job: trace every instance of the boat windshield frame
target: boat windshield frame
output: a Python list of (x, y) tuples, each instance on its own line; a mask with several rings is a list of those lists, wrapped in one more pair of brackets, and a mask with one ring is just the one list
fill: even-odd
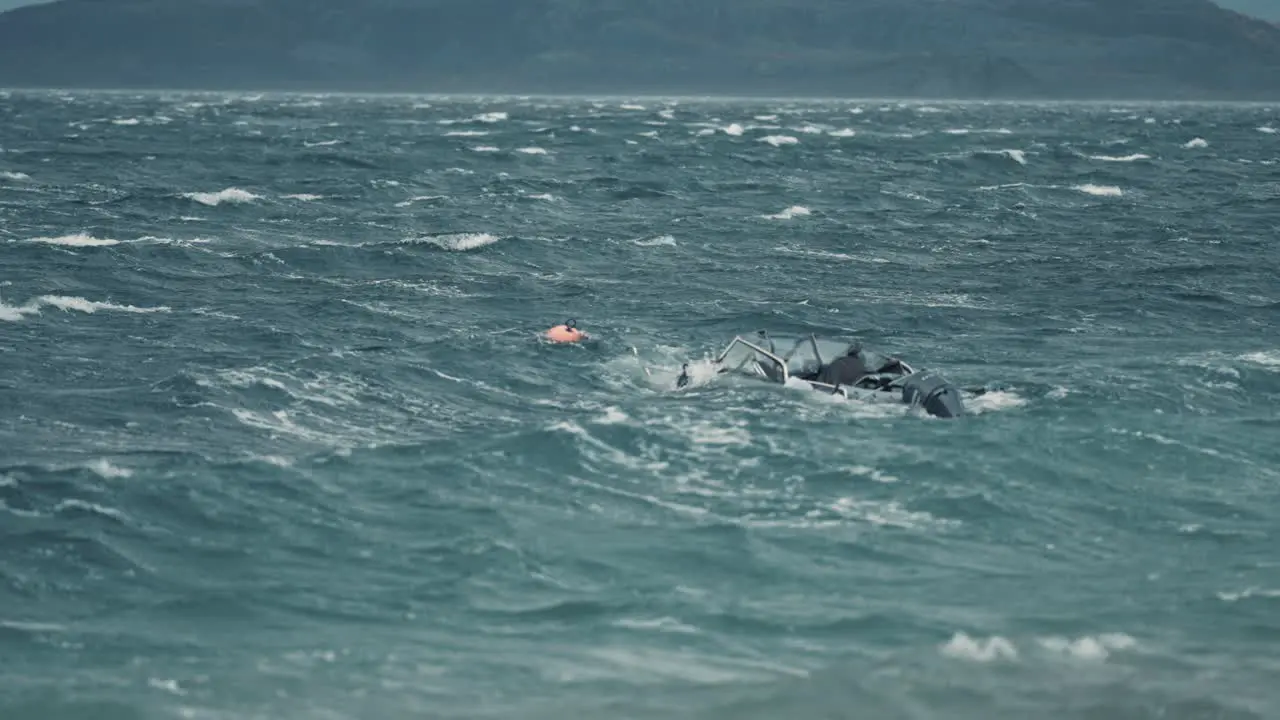
[[(761, 332), (760, 337), (767, 339), (772, 350), (739, 335), (734, 337), (716, 358), (715, 363), (722, 366), (735, 347), (742, 346), (750, 351), (742, 360), (732, 367), (721, 367), (719, 372), (742, 372), (762, 377), (772, 382), (785, 385), (796, 375), (790, 364), (796, 355), (807, 344), (820, 369), (837, 357), (825, 358), (817, 337), (813, 332), (797, 338), (784, 355), (779, 355), (774, 346), (773, 339)], [(845, 387), (797, 377), (814, 389), (848, 397)], [(868, 373), (851, 385), (857, 387), (867, 380), (876, 380), (881, 387), (897, 387), (899, 379), (895, 378), (886, 385), (882, 384), (885, 376), (881, 373)], [(915, 369), (898, 358), (872, 352), (874, 357), (882, 359), (891, 359), (900, 364), (901, 373), (898, 378), (915, 374)], [(776, 368), (776, 372), (770, 374), (762, 360), (767, 361)], [(754, 360), (749, 371), (746, 366)]]

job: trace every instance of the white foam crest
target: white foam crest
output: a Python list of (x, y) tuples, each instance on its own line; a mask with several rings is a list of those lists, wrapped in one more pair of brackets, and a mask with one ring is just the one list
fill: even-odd
[(554, 202), (558, 199), (555, 195), (548, 193), (532, 193), (525, 196), (530, 199), (550, 202)]
[(358, 405), (364, 386), (348, 376), (320, 372), (309, 378), (296, 376), (266, 367), (252, 367), (254, 368), (225, 370), (217, 373), (220, 383), (240, 388), (251, 388), (259, 385), (280, 391), (297, 400), (334, 407)]
[(1032, 187), (1026, 183), (1014, 183), (986, 186), (982, 186), (977, 189), (981, 191), (989, 191)]
[(54, 237), (42, 237), (32, 238), (28, 242), (70, 247), (98, 247), (113, 246), (119, 244), (119, 240), (104, 238), (99, 238), (83, 233)]
[(1073, 189), (1089, 195), (1101, 197), (1120, 197), (1124, 194), (1121, 188), (1114, 186), (1103, 186), (1091, 184), (1073, 186)]
[(509, 113), (500, 111), (498, 112), (494, 112), (484, 113), (474, 116), (472, 120), (483, 123), (490, 124), (501, 122), (509, 119)]
[(498, 152), (499, 148), (495, 146), (475, 146), (470, 149), (474, 152), (486, 153), (491, 152)]
[(455, 130), (444, 133), (446, 137), (481, 137), (490, 135), (489, 131), (479, 130)]
[[(669, 468), (669, 463), (662, 461), (650, 461), (631, 455), (596, 438), (585, 428), (572, 421), (567, 420), (555, 423), (548, 427), (549, 430), (570, 434), (582, 441), (586, 445), (602, 454), (592, 459), (602, 459), (629, 469), (651, 472), (660, 472)], [(701, 516), (709, 514), (707, 509), (664, 500), (656, 496), (633, 492), (588, 480), (584, 478), (571, 478), (572, 482), (612, 494), (637, 500), (680, 513)]]
[(11, 171), (0, 171), (0, 179), (4, 179), (14, 181), (30, 181), (30, 176), (24, 173)]
[(1208, 142), (1202, 138), (1197, 137), (1187, 142), (1183, 147), (1187, 149), (1193, 149), (1208, 148)]
[(1131, 637), (1122, 633), (1109, 633), (1096, 636), (1086, 636), (1074, 639), (1056, 636), (1037, 639), (1040, 646), (1048, 651), (1080, 660), (1097, 661), (1106, 660), (1114, 651), (1131, 649), (1136, 646), (1136, 641)]
[(291, 194), (283, 195), (282, 198), (309, 202), (323, 199), (323, 196), (315, 194), (303, 193), (299, 193), (297, 194)]
[(594, 422), (601, 425), (618, 425), (623, 424), (631, 420), (630, 416), (617, 407), (611, 406), (605, 408), (605, 414), (596, 418)]
[(1026, 153), (1022, 150), (1014, 149), (1003, 149), (997, 153), (1011, 159), (1023, 166), (1027, 165)]
[(395, 203), (395, 207), (407, 207), (416, 202), (438, 200), (445, 199), (446, 196), (440, 195), (421, 195), (419, 196), (414, 196), (406, 200)]
[(840, 129), (833, 130), (828, 133), (831, 137), (842, 138), (848, 138), (856, 136), (857, 132), (851, 128), (842, 128)]
[(250, 460), (261, 462), (281, 468), (289, 468), (294, 465), (294, 461), (286, 457), (275, 455), (264, 455), (252, 454), (248, 456)]
[(798, 217), (810, 216), (811, 212), (809, 208), (797, 205), (789, 207), (778, 213), (761, 216), (765, 219), (784, 220), (789, 220)]
[(1280, 130), (1274, 127), (1268, 126), (1257, 127), (1258, 132), (1266, 134), (1280, 134)]
[(129, 469), (117, 467), (104, 458), (93, 461), (85, 467), (105, 479), (115, 479), (128, 478), (133, 475), (133, 471)]
[(645, 247), (668, 246), (675, 247), (677, 243), (674, 237), (668, 234), (648, 239), (638, 239), (632, 241), (637, 246)]
[(488, 233), (457, 233), (435, 236), (431, 236), (409, 240), (405, 242), (417, 242), (430, 244), (451, 251), (467, 251), (476, 249), (496, 243), (500, 239), (496, 236)]
[(631, 103), (624, 103), (619, 105), (620, 109), (632, 111), (645, 111), (646, 107), (642, 105)]
[(737, 686), (772, 682), (781, 677), (806, 677), (810, 674), (806, 669), (769, 661), (742, 657), (737, 658), (683, 650), (663, 650), (652, 648), (606, 646), (588, 650), (584, 661), (572, 664), (554, 660), (540, 660), (539, 668), (546, 678), (559, 683), (610, 680), (624, 680), (629, 683), (655, 684), (676, 681), (702, 686)]
[[(865, 521), (878, 526), (896, 527), (904, 529), (920, 529), (928, 525), (953, 524), (956, 521), (944, 521), (926, 512), (908, 510), (895, 501), (883, 501), (865, 500), (852, 497), (843, 497), (836, 500), (828, 509), (838, 515), (845, 518)], [(809, 512), (809, 517), (817, 516), (816, 512)]]
[(675, 120), (674, 110), (670, 109), (664, 109), (658, 112), (659, 116), (667, 120)]
[(699, 421), (687, 429), (686, 437), (695, 445), (705, 445), (743, 447), (749, 447), (752, 443), (752, 437), (748, 430), (739, 426), (728, 426)]
[(519, 148), (515, 151), (517, 152), (530, 155), (547, 155), (548, 151), (542, 148), (534, 146), (529, 147)]
[(30, 304), (23, 306), (9, 306), (0, 301), (0, 320), (8, 322), (17, 322), (22, 320), (26, 315), (38, 313), (39, 309), (38, 305)]
[(135, 126), (140, 124), (141, 120), (135, 117), (131, 117), (129, 118), (116, 118), (111, 121), (113, 125), (124, 126)]
[(721, 129), (726, 134), (732, 136), (741, 136), (745, 131), (742, 125), (737, 123), (733, 123), (728, 126)]
[(670, 617), (652, 618), (622, 618), (615, 621), (614, 626), (627, 629), (640, 630), (648, 630), (667, 633), (693, 634), (700, 632), (697, 628)]
[(1217, 593), (1218, 597), (1225, 602), (1234, 603), (1242, 600), (1256, 597), (1270, 599), (1280, 599), (1280, 589), (1266, 589), (1255, 587), (1251, 587), (1242, 591), (1236, 592), (1221, 592)]
[(137, 313), (169, 312), (170, 308), (166, 306), (151, 308), (118, 305), (114, 303), (90, 301), (80, 297), (44, 295), (21, 306), (9, 306), (0, 301), (0, 320), (11, 322), (19, 322), (29, 315), (40, 314), (42, 307), (51, 306), (67, 311), (74, 310), (85, 313), (91, 314), (101, 310)]
[(1273, 350), (1271, 351), (1263, 351), (1248, 353), (1240, 356), (1239, 359), (1247, 362), (1272, 368), (1280, 368), (1280, 350)]
[(1008, 391), (990, 391), (971, 399), (966, 400), (965, 405), (966, 409), (975, 414), (1004, 411), (1025, 406), (1028, 401), (1016, 393)]
[(1149, 155), (1138, 153), (1125, 156), (1115, 156), (1099, 155), (1087, 156), (1089, 159), (1106, 162), (1127, 163), (1150, 159)]
[(230, 410), (235, 418), (246, 426), (272, 433), (282, 433), (315, 442), (328, 443), (333, 443), (335, 438), (325, 433), (307, 428), (299, 425), (294, 422), (287, 411), (282, 410), (269, 413), (258, 413), (241, 408), (231, 408)]
[(847, 472), (855, 475), (869, 478), (873, 481), (886, 484), (896, 483), (900, 481), (900, 478), (881, 471), (873, 467), (867, 466), (857, 465), (844, 468)]
[(770, 135), (759, 139), (760, 142), (764, 142), (776, 147), (788, 146), (798, 144), (799, 140), (792, 136), (774, 135)]
[(343, 143), (344, 141), (336, 139), (330, 139), (332, 140), (318, 141), (316, 142), (304, 141), (303, 146), (309, 148), (334, 146)]
[(160, 312), (165, 313), (170, 312), (171, 308), (164, 306), (149, 308), (138, 307), (129, 305), (121, 305), (108, 302), (91, 301), (80, 297), (70, 296), (44, 295), (38, 298), (37, 302), (42, 305), (52, 306), (65, 311), (73, 310), (89, 314), (95, 313), (101, 310), (143, 314)]
[(78, 510), (112, 518), (119, 521), (124, 522), (128, 520), (127, 516), (120, 510), (77, 499), (71, 499), (59, 502), (55, 507), (55, 512), (62, 512), (68, 510)]
[(217, 206), (225, 202), (236, 204), (253, 202), (261, 197), (239, 188), (232, 187), (216, 192), (195, 192), (183, 193), (182, 196), (208, 206)]
[(941, 653), (949, 657), (987, 663), (999, 660), (1018, 660), (1018, 651), (1010, 641), (1000, 636), (995, 636), (982, 640), (975, 639), (962, 632), (956, 632), (950, 640), (939, 648)]

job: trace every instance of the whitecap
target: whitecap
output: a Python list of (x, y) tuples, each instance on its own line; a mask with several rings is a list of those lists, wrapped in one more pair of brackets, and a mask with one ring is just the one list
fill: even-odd
[(61, 512), (69, 510), (78, 510), (112, 518), (123, 523), (128, 520), (127, 516), (120, 510), (77, 499), (70, 499), (59, 502), (55, 507), (55, 512)]
[(170, 308), (166, 306), (152, 307), (140, 307), (129, 305), (121, 305), (108, 302), (92, 301), (79, 297), (73, 296), (43, 295), (36, 301), (41, 305), (51, 306), (66, 311), (76, 311), (91, 314), (101, 311), (112, 311), (132, 313), (165, 313), (170, 312)]
[(991, 391), (965, 401), (966, 409), (970, 412), (976, 414), (1009, 410), (1027, 405), (1027, 400), (1014, 392), (1004, 391)]
[(0, 171), (0, 179), (5, 179), (13, 181), (28, 181), (31, 179), (29, 175), (20, 172), (6, 171)]
[(113, 246), (119, 244), (119, 240), (104, 238), (99, 238), (83, 233), (54, 237), (42, 237), (32, 238), (28, 242), (70, 247), (98, 247)]
[(548, 153), (545, 149), (538, 147), (525, 147), (517, 149), (517, 152), (532, 155), (545, 155)]
[(193, 192), (183, 193), (182, 196), (208, 206), (217, 206), (225, 202), (237, 204), (253, 202), (261, 197), (242, 189), (232, 187), (216, 192)]
[(669, 246), (675, 247), (678, 244), (673, 236), (668, 234), (650, 239), (638, 239), (633, 241), (636, 245), (644, 247)]
[(1099, 661), (1107, 659), (1113, 651), (1131, 649), (1137, 644), (1132, 637), (1122, 633), (1109, 633), (1096, 636), (1086, 636), (1075, 639), (1055, 636), (1040, 638), (1038, 641), (1041, 647), (1051, 652), (1064, 655), (1081, 660)]
[(789, 207), (779, 213), (761, 216), (766, 219), (788, 220), (800, 217), (808, 216), (812, 213), (809, 208), (797, 205)]
[(1016, 149), (1005, 149), (998, 152), (1021, 165), (1027, 165), (1026, 155), (1025, 151)]
[(105, 479), (113, 479), (128, 478), (133, 475), (133, 471), (129, 469), (116, 466), (105, 459), (99, 459), (88, 464), (86, 467), (93, 472)]
[(994, 636), (982, 641), (972, 638), (965, 633), (959, 631), (946, 643), (939, 648), (941, 653), (949, 657), (970, 660), (984, 663), (1002, 659), (1015, 660), (1019, 657), (1017, 650), (1011, 642), (1001, 636)]
[(1243, 361), (1272, 368), (1280, 368), (1280, 351), (1262, 351), (1249, 353), (1239, 356)]
[(1216, 594), (1222, 601), (1232, 603), (1245, 599), (1254, 598), (1280, 599), (1280, 589), (1266, 589), (1255, 587), (1251, 587), (1242, 591), (1236, 592), (1220, 592)]
[(134, 313), (170, 312), (170, 308), (166, 306), (147, 308), (116, 304), (107, 302), (90, 301), (83, 298), (71, 296), (43, 295), (21, 306), (9, 306), (0, 301), (0, 320), (18, 322), (28, 315), (41, 314), (41, 307), (50, 306), (66, 311), (73, 310), (91, 314), (101, 310)]
[(762, 138), (758, 141), (767, 143), (776, 147), (798, 144), (799, 140), (793, 136), (771, 135)]
[(1202, 138), (1197, 137), (1187, 142), (1183, 147), (1187, 149), (1191, 149), (1208, 148), (1208, 142)]
[(1149, 155), (1138, 153), (1125, 156), (1114, 156), (1100, 155), (1088, 156), (1089, 159), (1106, 162), (1127, 163), (1150, 159)]
[(624, 618), (616, 620), (613, 624), (617, 627), (636, 630), (649, 630), (670, 633), (695, 634), (699, 632), (696, 627), (683, 623), (671, 617), (663, 617), (654, 619)]
[(477, 249), (498, 242), (499, 237), (486, 233), (457, 233), (419, 238), (409, 242), (420, 242), (430, 244), (451, 251), (467, 251)]
[(1103, 186), (1091, 184), (1081, 185), (1075, 186), (1072, 188), (1086, 194), (1102, 197), (1119, 197), (1124, 194), (1121, 188), (1114, 186)]

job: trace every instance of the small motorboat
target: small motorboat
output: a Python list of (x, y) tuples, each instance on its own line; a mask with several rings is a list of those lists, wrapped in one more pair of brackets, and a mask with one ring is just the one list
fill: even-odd
[[(966, 413), (960, 390), (936, 372), (915, 369), (900, 359), (863, 348), (860, 343), (820, 339), (813, 335), (774, 338), (761, 329), (752, 340), (737, 335), (713, 362), (717, 374), (732, 373), (784, 385), (803, 383), (811, 390), (857, 399), (878, 400), (896, 396), (900, 402), (939, 418), (957, 418)], [(686, 386), (691, 380), (686, 363), (676, 383), (677, 388)]]

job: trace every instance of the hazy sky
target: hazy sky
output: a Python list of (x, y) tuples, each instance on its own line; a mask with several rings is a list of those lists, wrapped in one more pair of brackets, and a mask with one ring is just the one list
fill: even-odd
[[(1220, 5), (1229, 8), (1259, 12), (1261, 8), (1274, 8), (1265, 14), (1275, 19), (1280, 19), (1280, 0), (1215, 0)], [(0, 11), (6, 10), (24, 5), (34, 4), (49, 0), (0, 0)]]

